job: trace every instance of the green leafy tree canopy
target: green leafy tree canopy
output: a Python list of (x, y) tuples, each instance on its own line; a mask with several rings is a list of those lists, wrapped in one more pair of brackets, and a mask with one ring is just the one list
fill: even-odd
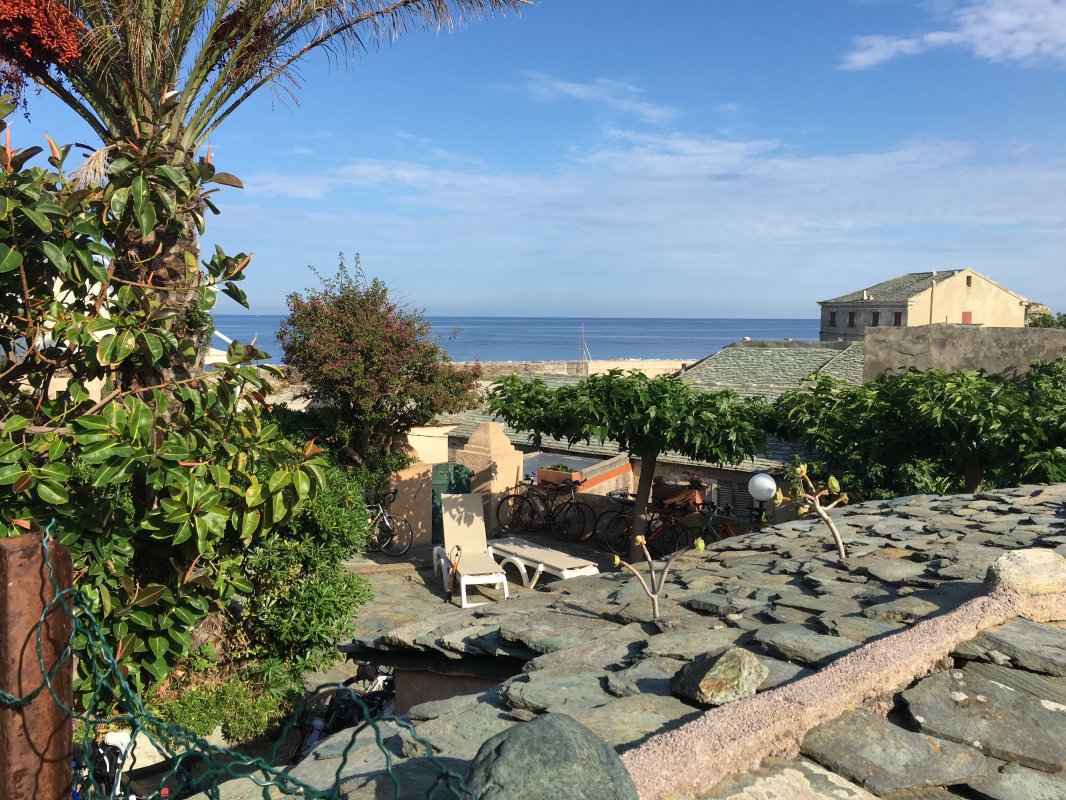
[[(0, 536), (9, 536), (56, 519), (55, 536), (73, 551), (77, 585), (89, 597), (121, 665), (141, 689), (163, 680), (174, 664), (191, 653), (191, 630), (222, 601), (251, 588), (243, 571), (244, 550), (294, 518), (322, 482), (322, 464), (310, 448), (295, 446), (258, 413), (268, 383), (252, 362), (260, 353), (235, 342), (221, 367), (203, 375), (179, 378), (169, 369), (187, 345), (168, 328), (169, 312), (154, 287), (114, 276), (115, 245), (136, 222), (129, 206), (166, 224), (202, 191), (203, 177), (192, 165), (186, 173), (162, 169), (146, 177), (115, 166), (108, 186), (70, 182), (61, 171), (68, 149), (53, 146), (48, 168), (25, 165), (39, 149), (3, 150), (0, 178)], [(246, 256), (229, 257), (219, 250), (200, 269), (205, 301), (214, 300), (211, 287), (239, 280)], [(91, 689), (97, 653), (78, 652), (78, 690)], [(0, 115), (12, 112), (14, 103), (0, 101)]]
[[(572, 443), (582, 440), (613, 441), (641, 462), (634, 519), (643, 520), (657, 460), (663, 452), (672, 451), (696, 460), (717, 464), (737, 464), (765, 448), (765, 436), (761, 423), (763, 411), (758, 401), (739, 402), (734, 392), (701, 392), (676, 376), (649, 377), (637, 371), (612, 370), (607, 373), (591, 376), (574, 384), (551, 389), (540, 379), (525, 381), (513, 375), (496, 382), (489, 396), (489, 410), (517, 431), (529, 432), (536, 447), (545, 435)], [(633, 538), (642, 533), (642, 527), (633, 525)]]
[(779, 432), (787, 438), (807, 444), (816, 450), (827, 471), (836, 472), (859, 496), (888, 496), (917, 492), (977, 491), (987, 482), (1003, 486), (1024, 479), (1055, 479), (1066, 466), (1061, 450), (1064, 436), (1060, 418), (1066, 404), (1066, 359), (1037, 365), (1018, 379), (971, 370), (950, 371), (938, 369), (885, 374), (862, 386), (853, 386), (822, 376), (806, 387), (781, 395), (774, 407)]

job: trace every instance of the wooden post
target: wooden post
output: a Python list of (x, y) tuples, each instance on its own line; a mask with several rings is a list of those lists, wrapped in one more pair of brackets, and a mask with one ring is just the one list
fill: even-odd
[[(50, 692), (45, 688), (28, 704), (12, 707), (0, 704), (0, 800), (70, 800), (72, 779), (72, 719), (57, 703)], [(17, 697), (28, 695), (44, 681), (37, 653), (37, 627), (45, 608), (56, 596), (49, 575), (40, 532), (0, 540), (0, 689)], [(72, 621), (64, 606), (57, 606), (50, 611), (41, 628), (41, 650), (46, 672), (51, 671), (65, 654), (66, 659), (50, 681), (54, 691), (69, 709), (72, 702), (72, 665), (66, 648), (72, 631)], [(69, 552), (60, 545), (52, 544), (49, 553), (55, 577), (61, 591), (72, 584), (72, 564)]]

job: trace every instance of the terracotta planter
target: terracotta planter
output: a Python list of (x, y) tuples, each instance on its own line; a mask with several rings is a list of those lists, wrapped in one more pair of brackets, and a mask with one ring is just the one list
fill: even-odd
[(579, 481), (582, 479), (582, 472), (551, 470), (542, 468), (538, 468), (537, 473), (537, 479), (538, 483), (544, 483), (559, 484), (566, 480)]
[(665, 484), (652, 487), (651, 497), (653, 501), (661, 503), (671, 503), (679, 505), (688, 504), (695, 508), (695, 505), (705, 502), (703, 491), (684, 486)]

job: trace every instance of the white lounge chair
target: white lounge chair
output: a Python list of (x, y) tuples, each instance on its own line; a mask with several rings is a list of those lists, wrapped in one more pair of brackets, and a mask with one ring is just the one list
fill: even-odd
[[(599, 574), (599, 570), (595, 563), (516, 537), (506, 537), (493, 540), (492, 549), (494, 556), (500, 559), (501, 569), (509, 563), (516, 567), (525, 587), (533, 589), (544, 572), (564, 580), (580, 576)], [(528, 573), (533, 570), (532, 576)]]
[(434, 571), (442, 575), (445, 590), (449, 590), (458, 583), (462, 609), (485, 604), (485, 602), (470, 603), (467, 598), (467, 587), (473, 585), (499, 585), (506, 600), (509, 596), (506, 575), (502, 567), (492, 558), (492, 550), (487, 543), (482, 495), (478, 494), (441, 494), (443, 522), (444, 545), (436, 547), (433, 554)]

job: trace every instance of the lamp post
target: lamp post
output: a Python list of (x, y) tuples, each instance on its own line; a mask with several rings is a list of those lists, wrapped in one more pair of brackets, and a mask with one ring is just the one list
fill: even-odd
[(770, 475), (764, 472), (760, 472), (753, 475), (748, 481), (748, 492), (757, 503), (757, 507), (752, 509), (752, 523), (765, 521), (763, 507), (764, 503), (772, 499), (777, 491), (777, 485), (775, 479)]

